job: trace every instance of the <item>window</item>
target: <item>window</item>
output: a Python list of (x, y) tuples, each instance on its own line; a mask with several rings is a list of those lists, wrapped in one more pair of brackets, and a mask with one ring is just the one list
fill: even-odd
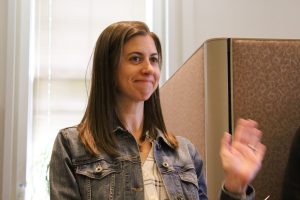
[(105, 27), (113, 22), (123, 20), (137, 20), (144, 21), (151, 26), (151, 16), (152, 10), (151, 1), (131, 0), (112, 0), (108, 1), (90, 0), (80, 1), (82, 0), (36, 0), (34, 14), (34, 49), (33, 62), (34, 68), (33, 97), (32, 136), (29, 155), (28, 184), (26, 191), (26, 199), (49, 199), (49, 195), (47, 178), (48, 168), (53, 143), (59, 129), (78, 124), (83, 116), (88, 97), (87, 93), (89, 76), (88, 69), (91, 68), (90, 58), (93, 52), (94, 45), (98, 36)]

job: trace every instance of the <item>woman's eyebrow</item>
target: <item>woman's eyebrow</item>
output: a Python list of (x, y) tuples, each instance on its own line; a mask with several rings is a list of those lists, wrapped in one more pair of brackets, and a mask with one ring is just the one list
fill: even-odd
[[(144, 55), (144, 53), (137, 51), (133, 51), (126, 54), (129, 55), (136, 54), (139, 55)], [(155, 53), (151, 53), (150, 56), (158, 56), (158, 54), (156, 51)]]
[(132, 51), (134, 52), (129, 52), (128, 55), (132, 54), (136, 54), (143, 55), (143, 53), (138, 51)]

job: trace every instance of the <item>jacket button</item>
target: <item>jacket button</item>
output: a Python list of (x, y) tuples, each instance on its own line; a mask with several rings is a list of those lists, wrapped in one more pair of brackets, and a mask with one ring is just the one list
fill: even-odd
[(164, 162), (162, 163), (163, 167), (168, 168), (169, 168), (169, 164), (166, 162)]
[(99, 173), (103, 170), (103, 169), (100, 164), (97, 164), (96, 168), (95, 169), (96, 172)]

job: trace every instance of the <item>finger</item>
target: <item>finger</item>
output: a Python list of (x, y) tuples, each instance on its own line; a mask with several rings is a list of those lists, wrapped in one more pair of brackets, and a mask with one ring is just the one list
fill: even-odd
[(227, 147), (231, 145), (231, 134), (227, 132), (224, 132), (221, 142), (221, 147)]
[(249, 135), (245, 138), (248, 140), (244, 142), (248, 144), (249, 144), (255, 148), (256, 148), (257, 144), (260, 143), (261, 138), (263, 133), (261, 133), (263, 132), (257, 129), (255, 129), (251, 130), (251, 134), (250, 132)]
[(263, 160), (267, 149), (265, 145), (261, 143), (258, 143), (256, 146), (256, 154), (259, 161), (262, 162)]
[(235, 133), (234, 134), (234, 140), (245, 144), (250, 144), (253, 146), (254, 146), (260, 141), (262, 134), (262, 132), (256, 128), (258, 126), (257, 122), (253, 120), (249, 120), (239, 119), (238, 122)]
[(255, 121), (251, 119), (248, 119), (247, 121), (249, 125), (253, 127), (258, 128), (258, 123)]
[(224, 132), (223, 136), (221, 140), (221, 145), (220, 152), (221, 156), (222, 154), (228, 152), (226, 151), (230, 151), (231, 145), (231, 134), (227, 133), (229, 132)]
[(235, 136), (237, 140), (241, 141), (246, 137), (247, 137), (252, 130), (256, 129), (257, 125), (257, 124), (258, 123), (253, 120), (248, 120), (240, 118), (237, 122), (235, 133)]
[(239, 119), (238, 120), (235, 128), (235, 132), (233, 133), (234, 135), (234, 140), (241, 141), (242, 139), (242, 134), (240, 133), (244, 132), (244, 127), (246, 123), (246, 120), (241, 118)]
[(231, 162), (232, 153), (231, 144), (231, 134), (227, 133), (229, 132), (224, 132), (223, 136), (221, 140), (221, 145), (219, 154), (220, 156), (222, 165), (224, 170), (226, 170), (228, 166)]

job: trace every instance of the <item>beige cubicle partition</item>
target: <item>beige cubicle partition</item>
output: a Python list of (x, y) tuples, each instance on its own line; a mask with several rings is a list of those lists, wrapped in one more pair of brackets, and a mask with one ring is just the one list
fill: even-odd
[(220, 140), (224, 131), (228, 131), (228, 100), (227, 57), (226, 53), (227, 47), (227, 41), (223, 39), (218, 39), (207, 42), (196, 51), (179, 69), (160, 89), (162, 107), (167, 129), (177, 135), (181, 135), (190, 139), (198, 149), (205, 163), (205, 173), (207, 178), (208, 192), (210, 199), (217, 199), (222, 181), (223, 173), (219, 157), (219, 152)]
[(160, 89), (160, 95), (163, 112), (167, 129), (177, 135), (182, 135), (190, 139), (196, 146), (205, 160), (205, 124), (204, 117), (205, 119), (204, 90), (204, 70), (203, 65), (204, 60), (203, 47), (199, 48), (193, 56), (184, 64), (179, 69)]
[(239, 39), (213, 39), (204, 43), (161, 88), (161, 97), (163, 112), (168, 130), (177, 135), (182, 135), (190, 139), (197, 147), (205, 162), (205, 173), (207, 177), (208, 193), (210, 199), (217, 199), (223, 176), (219, 155), (220, 140), (224, 131), (232, 130), (236, 121), (239, 117), (256, 119), (259, 123), (261, 129), (264, 133), (263, 141), (268, 147), (262, 169), (253, 183), (257, 194), (256, 199), (263, 199), (270, 194), (272, 200), (280, 199), (282, 180), (292, 137), (300, 123), (300, 40)]

